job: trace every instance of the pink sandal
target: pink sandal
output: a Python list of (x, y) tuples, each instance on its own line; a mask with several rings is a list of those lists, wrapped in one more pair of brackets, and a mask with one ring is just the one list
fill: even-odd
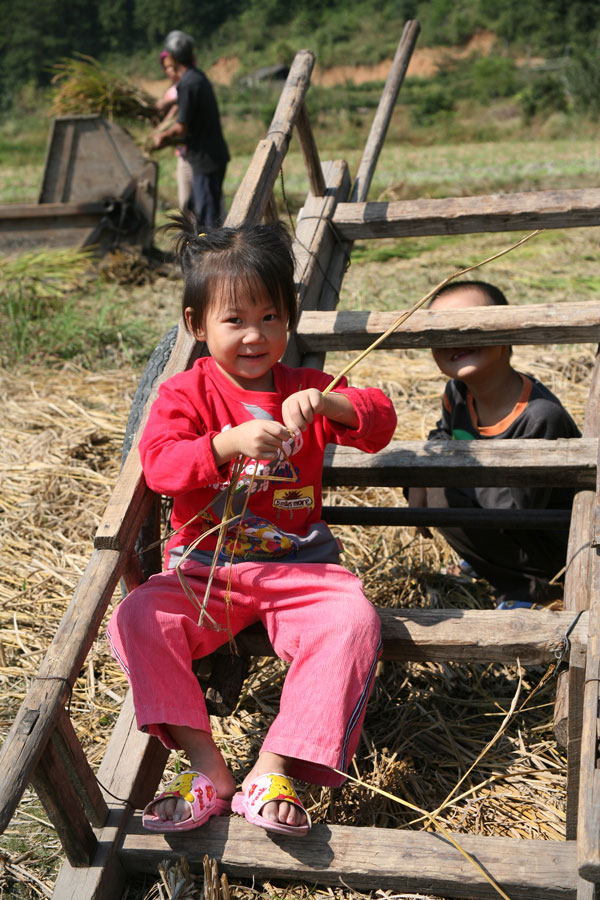
[[(217, 798), (215, 788), (209, 777), (194, 770), (188, 770), (175, 777), (164, 790), (148, 803), (143, 812), (142, 824), (145, 829), (156, 832), (169, 832), (186, 831), (199, 827), (207, 822), (212, 815), (223, 816), (229, 815), (231, 808), (231, 801)], [(168, 798), (185, 799), (190, 806), (190, 816), (178, 822), (170, 820), (163, 820), (152, 813), (152, 809), (157, 802)]]
[[(239, 792), (234, 795), (231, 805), (233, 811), (245, 817), (247, 821), (266, 830), (286, 834), (300, 836), (306, 835), (311, 826), (310, 816), (299, 799), (291, 781), (286, 776), (274, 773), (269, 773), (257, 777), (250, 785), (246, 792)], [(307, 816), (307, 821), (304, 825), (296, 826), (270, 821), (264, 818), (260, 813), (265, 804), (274, 800), (285, 800), (300, 809)]]

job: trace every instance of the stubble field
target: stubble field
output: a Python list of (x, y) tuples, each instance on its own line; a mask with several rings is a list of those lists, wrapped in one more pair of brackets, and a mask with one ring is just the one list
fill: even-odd
[[(131, 401), (143, 364), (126, 343), (117, 344), (102, 360), (46, 358), (41, 347), (16, 359), (4, 345), (0, 384), (3, 412), (0, 487), (3, 516), (1, 524), (0, 637), (1, 732), (5, 736), (90, 556), (94, 533), (119, 470), (122, 440)], [(564, 839), (565, 803), (565, 757), (552, 736), (553, 678), (533, 693), (545, 674), (537, 667), (519, 675), (515, 667), (398, 664), (381, 663), (353, 773), (364, 781), (426, 810), (441, 808), (440, 821), (452, 831), (547, 839)], [(422, 147), (394, 143), (382, 153), (371, 196), (382, 199), (597, 185), (600, 160), (591, 138)], [(442, 573), (454, 558), (439, 535), (429, 542), (408, 529), (343, 529), (346, 565), (362, 576), (368, 596), (378, 605), (484, 608), (493, 606), (485, 581), (470, 583)], [(495, 234), (357, 243), (339, 302), (346, 309), (401, 309), (410, 305), (450, 273), (511, 244), (518, 235)], [(598, 296), (597, 237), (593, 228), (546, 233), (475, 274), (502, 287), (511, 303), (576, 302)], [(427, 351), (381, 352), (370, 355), (352, 374), (354, 384), (377, 383), (393, 397), (399, 416), (397, 439), (423, 438), (437, 417), (443, 382)], [(34, 794), (27, 795), (0, 843), (0, 897), (29, 898), (49, 896), (60, 860), (60, 844)], [(125, 679), (111, 659), (102, 631), (74, 689), (70, 715), (92, 765), (97, 766), (126, 691)], [(234, 716), (214, 722), (216, 736), (237, 778), (248, 769), (277, 703), (284, 672), (283, 664), (256, 660)], [(581, 426), (595, 345), (515, 349), (514, 366), (542, 378), (558, 395)], [(425, 827), (406, 807), (350, 784), (336, 793), (312, 788), (307, 798), (316, 821), (392, 827)], [(178, 279), (155, 273), (150, 284), (108, 283), (115, 314), (143, 322), (144, 341), (150, 346), (178, 319)], [(252, 885), (241, 880), (231, 885), (231, 897), (408, 897), (374, 887), (371, 893), (281, 884)], [(1, 170), (0, 203), (35, 199), (40, 160)], [(285, 192), (294, 213), (306, 188), (299, 154), (293, 146), (284, 165)], [(404, 503), (398, 491), (347, 491), (356, 502), (386, 504)], [(171, 158), (161, 157), (162, 219), (175, 194)], [(157, 877), (132, 887), (129, 898), (161, 898)], [(228, 172), (226, 191), (230, 198), (246, 167), (247, 158), (235, 158)], [(494, 737), (518, 692), (518, 707), (502, 736)], [(349, 357), (333, 353), (325, 367), (335, 375)], [(102, 287), (83, 295), (84, 309), (102, 301)], [(187, 897), (201, 897), (200, 884), (189, 882)], [(278, 187), (281, 217), (289, 215)], [(355, 172), (359, 154), (353, 151), (348, 160)], [(488, 741), (494, 745), (478, 760)], [(454, 789), (475, 762), (458, 791)]]

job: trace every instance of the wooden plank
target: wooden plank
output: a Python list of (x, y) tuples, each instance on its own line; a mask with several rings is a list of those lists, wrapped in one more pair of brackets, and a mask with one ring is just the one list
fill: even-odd
[[(403, 325), (379, 345), (379, 349), (480, 346), (511, 344), (539, 344), (593, 342), (600, 340), (600, 303), (591, 302), (586, 304), (566, 303), (513, 307), (486, 307), (485, 318), (475, 309), (437, 311), (433, 310), (418, 310)], [(377, 311), (320, 311), (302, 311), (297, 330), (298, 346), (305, 351), (363, 350), (391, 327), (402, 311), (381, 312)]]
[(349, 447), (336, 446), (326, 449), (323, 486), (341, 485), (402, 486), (444, 486), (450, 482), (457, 486), (486, 486), (491, 485), (518, 486), (526, 483), (532, 486), (543, 485), (591, 487), (595, 484), (597, 440), (593, 439), (577, 438), (551, 441), (538, 439), (517, 439), (505, 442), (476, 440), (470, 441), (391, 442), (388, 447), (376, 454), (370, 455)]
[(90, 865), (97, 847), (97, 841), (71, 780), (71, 774), (64, 764), (56, 749), (54, 742), (49, 740), (30, 779), (60, 839), (64, 851), (72, 867), (84, 867)]
[[(402, 82), (420, 27), (417, 21), (408, 21), (405, 26), (369, 133), (352, 192), (352, 201), (366, 201), (373, 175), (398, 92)], [(340, 289), (345, 272), (349, 264), (352, 250), (352, 242), (340, 239), (339, 235), (327, 267), (327, 277), (322, 283), (319, 298), (313, 307), (322, 310), (334, 310), (338, 305)], [(303, 352), (300, 365), (322, 369), (325, 361), (325, 351), (315, 351), (309, 350)]]
[(65, 711), (58, 718), (57, 725), (52, 734), (51, 739), (57, 754), (61, 761), (63, 769), (71, 780), (88, 819), (92, 826), (99, 828), (103, 826), (108, 816), (108, 808), (95, 776), (88, 762), (70, 719)]
[[(573, 618), (572, 614), (562, 611), (548, 611), (512, 610), (508, 616), (501, 610), (447, 610), (378, 608), (377, 612), (381, 621), (384, 659), (400, 661), (430, 661), (499, 662), (515, 663), (518, 657), (523, 665), (536, 665), (554, 660), (554, 654)], [(253, 625), (235, 637), (239, 651), (246, 655), (273, 656), (274, 652), (264, 627)], [(587, 613), (584, 612), (570, 636), (572, 654), (582, 654), (587, 641)]]
[[(498, 898), (497, 892), (469, 862), (442, 836), (415, 831), (318, 824), (303, 838), (272, 835), (236, 816), (226, 819), (213, 818), (203, 827), (201, 841), (197, 832), (168, 835), (156, 835), (142, 832), (140, 816), (136, 813), (124, 837), (119, 854), (124, 866), (134, 873), (155, 873), (159, 861), (185, 856), (193, 872), (201, 872), (204, 855), (217, 860), (220, 870), (233, 878), (282, 879), (334, 885), (345, 884), (356, 890), (389, 890), (459, 898)], [(573, 842), (532, 841), (459, 834), (454, 837), (501, 886), (508, 895), (516, 900), (576, 900), (575, 848)]]
[(581, 734), (581, 754), (577, 840), (577, 859), (579, 875), (585, 880), (600, 883), (600, 756), (598, 743), (600, 732), (600, 553), (596, 549), (592, 565), (593, 577), (592, 600), (590, 610), (590, 624), (583, 699), (583, 718)]
[[(293, 245), (295, 271), (294, 276), (298, 291), (298, 307), (300, 311), (315, 308), (324, 282), (328, 277), (330, 262), (336, 248), (336, 237), (331, 227), (330, 219), (337, 202), (347, 196), (350, 185), (350, 178), (347, 164), (343, 161), (325, 162), (323, 169), (325, 184), (325, 197), (314, 197), (310, 192), (298, 217)], [(282, 362), (288, 365), (297, 366), (302, 363), (302, 354), (298, 348), (295, 332), (290, 335)]]
[(600, 224), (600, 189), (588, 188), (568, 190), (551, 190), (436, 199), (341, 204), (336, 211), (333, 222), (344, 240), (493, 232), (580, 227)]
[(301, 50), (296, 54), (272, 120), (266, 139), (260, 142), (248, 169), (237, 191), (224, 224), (234, 227), (248, 221), (260, 221), (269, 198), (286, 153), (297, 117), (304, 102), (314, 64), (314, 54), (307, 50)]
[[(568, 671), (559, 675), (554, 714), (554, 729), (558, 742), (567, 748), (567, 790), (566, 833), (567, 839), (574, 839), (576, 835), (578, 812), (581, 736), (585, 671), (585, 659), (572, 656), (569, 661)], [(580, 610), (589, 609), (592, 595), (592, 565), (594, 554), (591, 544), (595, 498), (593, 491), (581, 491), (576, 494), (573, 505), (564, 583), (564, 607), (574, 615)], [(583, 430), (583, 438), (597, 438), (600, 433), (600, 355), (597, 353), (586, 406)]]
[(130, 801), (126, 804), (108, 796), (110, 814), (104, 828), (97, 832), (98, 848), (90, 867), (85, 869), (75, 868), (67, 862), (63, 863), (56, 881), (53, 896), (56, 900), (113, 900), (121, 896), (126, 885), (127, 874), (116, 854), (116, 849), (133, 806), (141, 808), (153, 797), (160, 780), (168, 752), (158, 740), (144, 734), (137, 729), (131, 695), (129, 692), (125, 700), (98, 772), (99, 781), (114, 795)]
[(0, 205), (0, 222), (8, 227), (11, 222), (13, 228), (19, 220), (23, 220), (29, 224), (36, 220), (42, 221), (53, 218), (60, 219), (89, 216), (100, 217), (105, 213), (106, 208), (104, 202), (93, 201), (91, 202), (81, 202), (67, 203), (55, 202), (43, 204), (6, 204)]
[(532, 529), (546, 529), (569, 528), (571, 514), (569, 510), (528, 509), (510, 510), (484, 509), (464, 509), (401, 507), (359, 507), (338, 505), (340, 506), (323, 506), (322, 511), (322, 519), (330, 525), (386, 526), (403, 527), (409, 526), (442, 527)]
[(93, 553), (80, 583), (41, 665), (39, 673), (28, 692), (0, 751), (0, 832), (5, 829), (36, 767), (70, 695), (70, 687), (74, 682), (96, 637), (102, 620), (126, 562), (127, 554), (104, 550)]
[(352, 203), (366, 201), (374, 172), (385, 138), (399, 91), (404, 79), (420, 29), (420, 23), (415, 20), (409, 20), (405, 24), (377, 109), (362, 156), (350, 199)]
[(322, 197), (325, 193), (325, 184), (318, 151), (308, 116), (305, 103), (303, 102), (298, 113), (296, 123), (297, 133), (301, 149), (308, 175), (311, 193), (316, 197)]
[(577, 884), (577, 900), (597, 900), (600, 896), (600, 890), (597, 885), (579, 878)]

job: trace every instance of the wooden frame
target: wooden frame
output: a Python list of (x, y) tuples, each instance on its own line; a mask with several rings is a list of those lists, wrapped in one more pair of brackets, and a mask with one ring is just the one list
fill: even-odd
[[(7, 826), (27, 784), (32, 780), (61, 838), (67, 859), (58, 876), (54, 896), (60, 900), (107, 900), (120, 894), (130, 873), (153, 871), (160, 860), (186, 855), (192, 869), (200, 871), (206, 852), (231, 876), (284, 877), (336, 885), (340, 879), (359, 890), (377, 887), (464, 897), (495, 897), (490, 886), (443, 838), (429, 833), (317, 825), (305, 839), (281, 844), (242, 820), (212, 820), (203, 828), (201, 848), (194, 833), (164, 836), (141, 832), (140, 815), (131, 811), (153, 797), (168, 753), (157, 740), (137, 732), (130, 696), (125, 701), (95, 782), (64, 708), (120, 577), (135, 585), (141, 576), (133, 555), (136, 536), (153, 503), (135, 453), (130, 453), (98, 530), (91, 560), (0, 754), (0, 828)], [(532, 482), (576, 485), (579, 491), (573, 511), (564, 612), (514, 613), (449, 610), (380, 610), (385, 657), (389, 659), (548, 662), (560, 648), (570, 626), (568, 691), (561, 691), (569, 746), (569, 841), (520, 841), (516, 856), (514, 840), (460, 835), (460, 842), (513, 898), (592, 900), (600, 882), (600, 787), (597, 740), (600, 666), (600, 565), (594, 545), (597, 500), (598, 430), (596, 423), (600, 384), (597, 365), (591, 389), (584, 439), (569, 441), (521, 441), (445, 446), (400, 441), (373, 458), (359, 457), (348, 448), (336, 448), (327, 455), (326, 484), (482, 484)], [(267, 136), (258, 146), (226, 221), (231, 225), (272, 215), (274, 184), (295, 126), (305, 159), (310, 190), (298, 223), (295, 250), (301, 321), (285, 356), (289, 364), (318, 364), (328, 349), (366, 347), (395, 314), (334, 312), (346, 260), (355, 237), (447, 233), (529, 227), (532, 222), (547, 227), (598, 224), (600, 191), (542, 192), (524, 195), (384, 205), (366, 203), (368, 189), (394, 103), (418, 34), (418, 23), (410, 22), (404, 31), (352, 192), (345, 162), (320, 163), (304, 102), (315, 58), (308, 50), (297, 54)], [(542, 308), (493, 309), (483, 327), (466, 311), (453, 315), (450, 328), (448, 313), (418, 312), (388, 346), (435, 346), (441, 343), (535, 343), (600, 339), (598, 305)], [(188, 366), (196, 347), (183, 327), (161, 380)], [(273, 653), (264, 633), (255, 628), (240, 636), (238, 644), (247, 653)], [(346, 522), (355, 512), (338, 506), (331, 514)], [(516, 514), (525, 528), (533, 518)]]

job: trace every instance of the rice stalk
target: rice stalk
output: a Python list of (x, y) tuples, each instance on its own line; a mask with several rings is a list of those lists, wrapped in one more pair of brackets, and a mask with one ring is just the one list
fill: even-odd
[(90, 56), (77, 53), (75, 58), (63, 58), (51, 68), (54, 73), (51, 82), (57, 86), (53, 98), (49, 116), (60, 116), (90, 114), (97, 114), (112, 120), (116, 118), (136, 118), (156, 120), (157, 114), (154, 99), (132, 82), (113, 71)]

